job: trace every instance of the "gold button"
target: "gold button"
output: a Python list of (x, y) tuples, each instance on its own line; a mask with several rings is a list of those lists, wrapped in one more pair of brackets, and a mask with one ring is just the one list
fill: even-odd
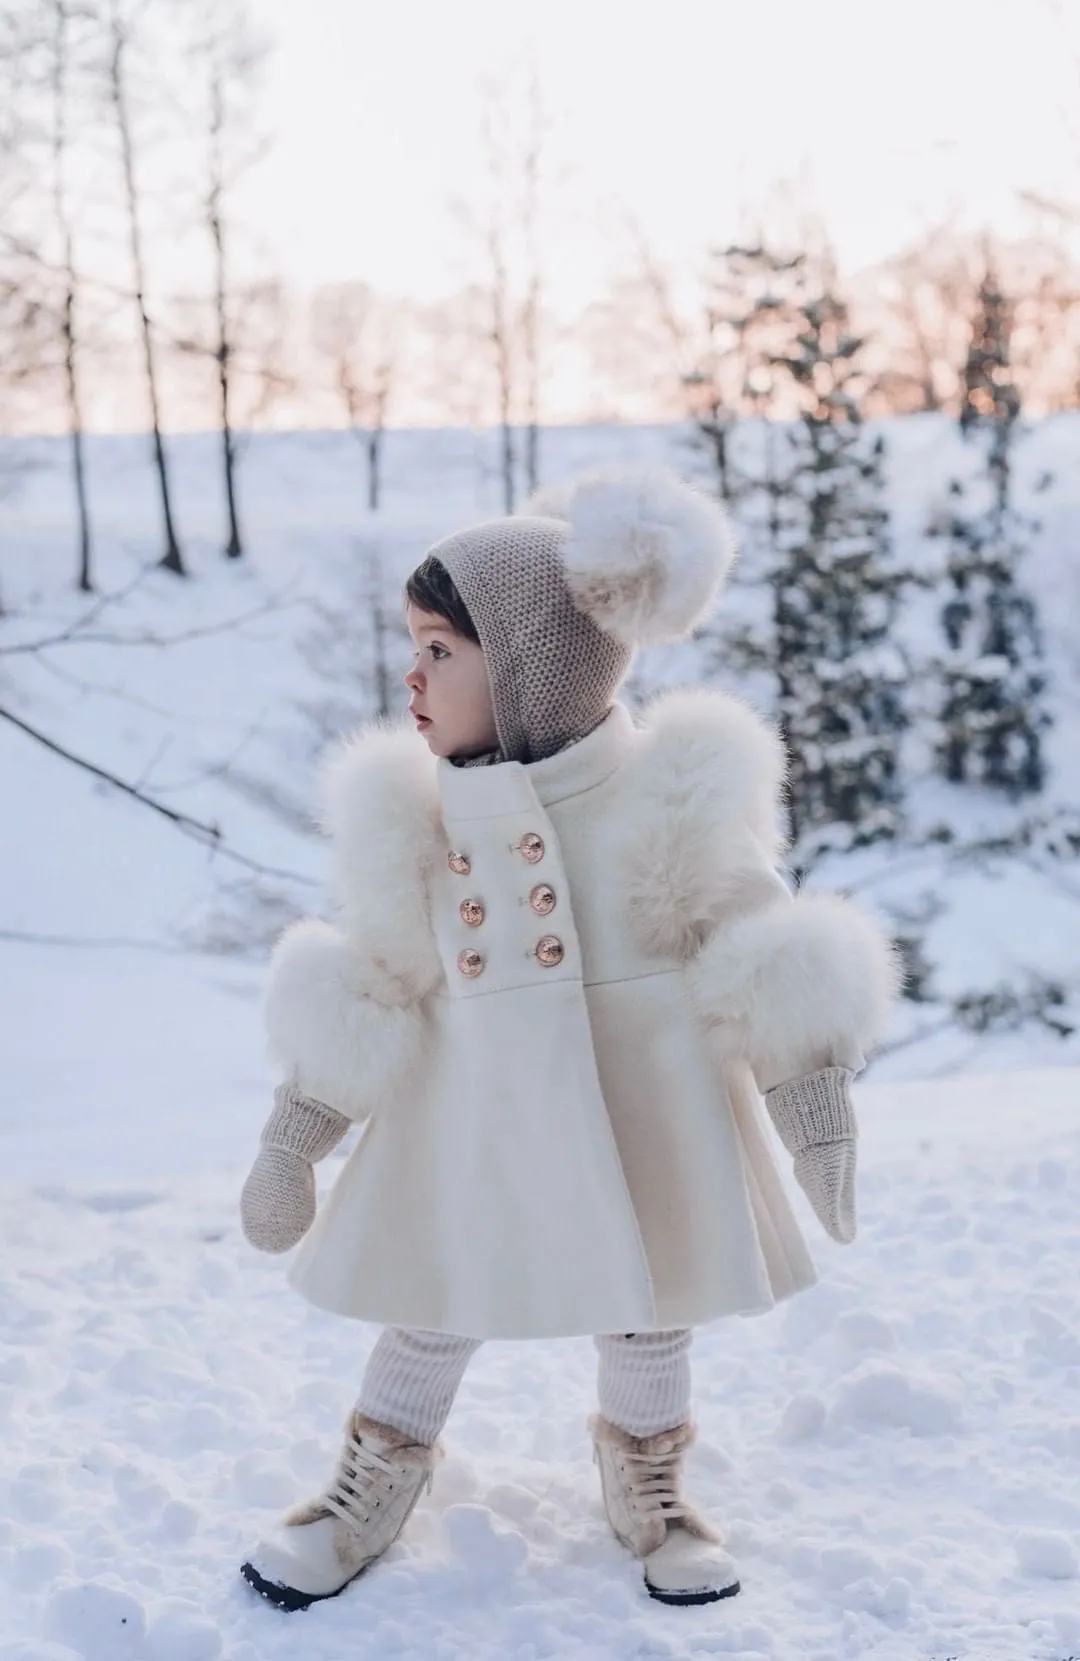
[(448, 864), (451, 871), (459, 875), (468, 875), (471, 871), (471, 862), (466, 855), (451, 851), (448, 855)]
[(460, 905), (460, 915), (467, 926), (475, 928), (481, 925), (485, 917), (485, 908), (480, 902), (474, 899), (467, 899)]
[(543, 859), (545, 852), (545, 845), (541, 836), (534, 832), (525, 833), (517, 845), (518, 850), (529, 864), (539, 863)]
[(467, 978), (475, 978), (482, 973), (484, 965), (484, 958), (480, 952), (472, 948), (462, 950), (457, 956), (457, 966), (460, 972)]
[(565, 955), (565, 949), (563, 943), (557, 936), (549, 935), (542, 938), (538, 943), (535, 949), (535, 955), (541, 965), (545, 967), (554, 967), (561, 963)]
[(556, 906), (556, 895), (554, 890), (550, 885), (540, 884), (532, 889), (529, 898), (529, 902), (533, 910), (541, 916), (549, 915)]

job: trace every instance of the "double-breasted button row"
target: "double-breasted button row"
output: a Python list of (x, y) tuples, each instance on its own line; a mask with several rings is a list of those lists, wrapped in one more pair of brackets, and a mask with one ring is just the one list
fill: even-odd
[[(548, 935), (541, 938), (534, 949), (533, 954), (540, 966), (546, 968), (557, 967), (565, 958), (565, 947), (560, 938), (554, 935)], [(482, 953), (474, 948), (467, 948), (458, 953), (457, 966), (461, 974), (467, 978), (476, 978), (484, 971), (485, 959)]]
[[(557, 935), (544, 935), (531, 953), (542, 967), (556, 967), (565, 958), (565, 946)], [(530, 908), (539, 916), (547, 916), (556, 908), (557, 893), (549, 883), (539, 883), (532, 888), (529, 897)], [(544, 840), (537, 832), (526, 832), (513, 847), (529, 864), (536, 864), (543, 860), (546, 850)], [(459, 952), (456, 960), (459, 972), (467, 978), (477, 978), (485, 969), (485, 957), (478, 949), (469, 947)], [(485, 921), (486, 909), (480, 900), (468, 897), (459, 905), (459, 915), (468, 927), (477, 928)], [(468, 855), (451, 850), (447, 855), (449, 868), (454, 874), (464, 876), (471, 874), (471, 862)]]
[[(535, 886), (529, 895), (529, 903), (533, 911), (542, 916), (548, 916), (555, 908), (557, 901), (555, 890), (549, 885), (544, 884)], [(484, 921), (486, 916), (486, 909), (481, 901), (471, 898), (462, 902), (459, 908), (459, 913), (464, 923), (471, 928), (479, 927)]]
[[(537, 832), (526, 832), (513, 847), (529, 864), (536, 864), (543, 860), (546, 850), (543, 838)], [(450, 870), (455, 874), (464, 876), (471, 874), (471, 862), (468, 856), (456, 851), (450, 851), (447, 857)]]

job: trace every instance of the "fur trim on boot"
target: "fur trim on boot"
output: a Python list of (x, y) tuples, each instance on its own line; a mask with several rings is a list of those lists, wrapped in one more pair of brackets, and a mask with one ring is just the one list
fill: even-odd
[(722, 1548), (722, 1535), (687, 1501), (682, 1491), (683, 1454), (696, 1438), (696, 1428), (690, 1421), (658, 1435), (633, 1437), (597, 1413), (589, 1421), (608, 1520), (618, 1540), (643, 1562), (646, 1590), (657, 1600), (673, 1604), (701, 1604), (737, 1594), (741, 1586), (734, 1563)]
[(240, 1571), (249, 1584), (269, 1601), (286, 1610), (303, 1609), (320, 1600), (336, 1596), (390, 1547), (401, 1533), (423, 1490), (431, 1487), (434, 1465), (443, 1454), (440, 1444), (425, 1447), (392, 1427), (354, 1412), (347, 1426), (345, 1444), (333, 1479), (324, 1494), (292, 1510), (268, 1539), (261, 1541)]

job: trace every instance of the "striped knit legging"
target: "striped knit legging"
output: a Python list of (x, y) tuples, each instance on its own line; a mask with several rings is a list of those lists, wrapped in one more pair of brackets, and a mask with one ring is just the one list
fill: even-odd
[[(357, 1407), (360, 1412), (430, 1445), (443, 1429), (468, 1364), (482, 1341), (425, 1331), (387, 1327), (378, 1338), (366, 1368)], [(599, 1336), (594, 1341), (598, 1351), (598, 1408), (605, 1418), (633, 1436), (655, 1435), (683, 1423), (690, 1414), (690, 1330)]]

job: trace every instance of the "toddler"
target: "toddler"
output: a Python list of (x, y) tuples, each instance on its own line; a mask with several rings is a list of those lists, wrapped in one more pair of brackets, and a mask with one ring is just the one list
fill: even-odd
[[(382, 1325), (326, 1491), (288, 1515), (242, 1566), (250, 1585), (286, 1610), (336, 1595), (392, 1545), (436, 1468), (441, 1433), (469, 1360), (483, 1340), (596, 1336), (598, 1409), (589, 1421), (607, 1518), (655, 1598), (674, 1605), (710, 1602), (740, 1590), (720, 1533), (685, 1496), (681, 1462), (694, 1437), (689, 1361), (692, 1328), (721, 1317), (762, 1312), (814, 1283), (816, 1274), (775, 1162), (761, 1100), (824, 1229), (840, 1243), (855, 1238), (856, 1127), (848, 1084), (881, 1032), (897, 985), (892, 950), (865, 914), (838, 896), (791, 896), (776, 870), (784, 761), (777, 735), (742, 702), (709, 689), (665, 693), (636, 720), (616, 696), (639, 645), (683, 638), (709, 615), (735, 552), (721, 508), (672, 476), (651, 472), (589, 479), (518, 516), (472, 526), (435, 545), (406, 583), (407, 620), (415, 648), (408, 724), (371, 727), (337, 749), (324, 772), (324, 820), (331, 839), (331, 921), (301, 920), (275, 949), (265, 1004), (271, 1048), (282, 1078), (241, 1203), (246, 1238), (265, 1252), (300, 1247), (290, 1282), (323, 1310)], [(362, 1133), (317, 1217), (313, 1167), (357, 1124)]]

